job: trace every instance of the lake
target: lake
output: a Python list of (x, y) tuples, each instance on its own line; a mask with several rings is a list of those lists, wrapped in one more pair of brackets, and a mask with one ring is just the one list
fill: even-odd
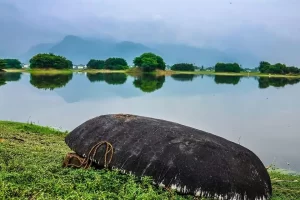
[(178, 75), (157, 77), (152, 75), (136, 76), (128, 76), (124, 74), (88, 74), (82, 73), (51, 75), (31, 75), (27, 73), (8, 73), (0, 75), (0, 120), (10, 120), (24, 122), (33, 122), (40, 125), (47, 125), (66, 130), (71, 130), (85, 121), (98, 115), (117, 113), (128, 113), (163, 119), (176, 122), (212, 133), (247, 147), (260, 157), (266, 166), (274, 163), (277, 167), (300, 172), (300, 161), (299, 157), (300, 147), (300, 133), (299, 129), (300, 123), (300, 79), (246, 77)]

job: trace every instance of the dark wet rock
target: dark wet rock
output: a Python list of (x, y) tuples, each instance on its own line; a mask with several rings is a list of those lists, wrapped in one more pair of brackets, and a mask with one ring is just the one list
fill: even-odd
[[(89, 120), (76, 128), (68, 135), (65, 140), (69, 147), (82, 157), (86, 157), (93, 146), (101, 141), (107, 141), (112, 144), (114, 151), (112, 160), (109, 164), (109, 167), (118, 169), (126, 173), (131, 173), (137, 176), (151, 176), (156, 184), (165, 187), (175, 189), (180, 193), (189, 194), (206, 197), (218, 197), (221, 199), (269, 199), (272, 193), (270, 178), (265, 166), (255, 154), (242, 146), (222, 138), (206, 132), (168, 121), (132, 115), (104, 115)], [(106, 147), (102, 146), (95, 154), (93, 161), (97, 166), (103, 167)]]

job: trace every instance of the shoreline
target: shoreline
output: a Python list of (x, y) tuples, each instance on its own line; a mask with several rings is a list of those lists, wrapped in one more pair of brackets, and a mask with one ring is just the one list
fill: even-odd
[[(131, 199), (133, 194), (135, 198), (140, 198), (148, 196), (154, 199), (168, 199), (173, 196), (176, 199), (194, 199), (190, 196), (179, 195), (174, 191), (169, 191), (155, 187), (151, 184), (151, 180), (146, 178), (142, 181), (137, 180), (134, 176), (124, 174), (111, 170), (89, 170), (66, 168), (62, 168), (62, 162), (66, 154), (73, 151), (65, 144), (64, 139), (68, 132), (59, 130), (54, 128), (36, 125), (32, 123), (26, 123), (0, 120), (0, 179), (3, 184), (0, 184), (0, 197), (5, 198), (27, 198), (31, 196), (48, 199), (55, 198), (63, 199), (74, 195), (72, 188), (77, 188), (76, 194), (84, 198), (93, 197), (118, 197), (122, 196)], [(300, 199), (300, 175), (285, 173), (273, 167), (267, 170), (271, 178), (273, 193), (272, 199)]]
[(262, 74), (258, 72), (249, 72), (231, 73), (225, 72), (203, 71), (180, 71), (164, 70), (166, 71), (161, 70), (157, 70), (154, 72), (144, 73), (140, 71), (136, 71), (131, 69), (127, 70), (106, 70), (84, 69), (64, 69), (60, 70), (54, 69), (6, 69), (3, 71), (11, 73), (16, 73), (20, 72), (22, 73), (43, 74), (59, 74), (80, 73), (115, 73), (136, 74), (153, 74), (159, 76), (168, 76), (180, 74), (193, 75), (209, 75), (228, 76), (232, 76), (253, 77), (258, 77), (279, 78), (300, 78), (300, 73), (299, 75), (295, 75), (269, 74)]

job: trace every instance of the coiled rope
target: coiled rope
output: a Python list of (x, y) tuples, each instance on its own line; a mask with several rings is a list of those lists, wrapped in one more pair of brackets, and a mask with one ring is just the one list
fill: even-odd
[[(67, 154), (66, 158), (65, 159), (64, 164), (66, 167), (70, 166), (87, 169), (91, 166), (94, 159), (94, 157), (97, 151), (101, 146), (106, 144), (106, 148), (104, 156), (104, 165), (105, 169), (111, 162), (113, 156), (114, 150), (112, 144), (106, 141), (100, 141), (92, 147), (87, 156), (88, 157), (83, 158), (75, 154)], [(69, 160), (72, 158), (77, 158), (80, 164), (78, 165), (69, 163)]]

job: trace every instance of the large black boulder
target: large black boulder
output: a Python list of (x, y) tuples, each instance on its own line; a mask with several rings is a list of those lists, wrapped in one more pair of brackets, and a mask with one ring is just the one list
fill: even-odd
[[(120, 114), (116, 115), (103, 115), (89, 120), (76, 128), (67, 135), (65, 139), (67, 145), (81, 157), (86, 157), (94, 145), (101, 141), (107, 141), (112, 144), (114, 151), (113, 157), (108, 167), (118, 169), (126, 173), (131, 173), (137, 176), (151, 176), (156, 184), (165, 187), (176, 189), (179, 193), (190, 194), (197, 196), (224, 199), (269, 199), (272, 193), (272, 189), (269, 175), (264, 165), (254, 153), (242, 146), (212, 134), (176, 123), (163, 120), (133, 115), (127, 115)], [(103, 167), (104, 163), (105, 146), (102, 146), (96, 153), (92, 159), (95, 164)]]

